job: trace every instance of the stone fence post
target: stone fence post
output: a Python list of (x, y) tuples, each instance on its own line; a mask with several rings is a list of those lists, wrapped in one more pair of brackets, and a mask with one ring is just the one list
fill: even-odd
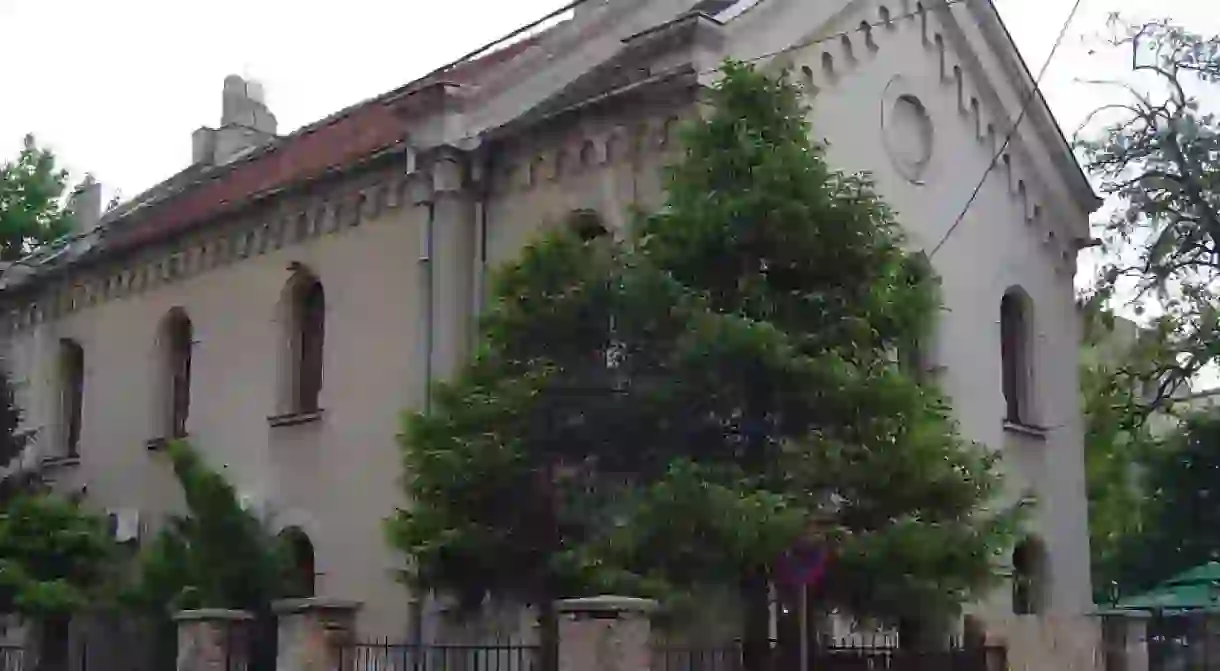
[(177, 627), (177, 671), (223, 671), (247, 668), (250, 655), (250, 632), (254, 616), (247, 611), (219, 609), (182, 610), (174, 616)]
[(339, 671), (343, 666), (345, 652), (351, 655), (350, 646), (356, 642), (356, 616), (361, 606), (359, 602), (315, 597), (311, 598), (282, 600), (272, 604), (278, 620), (277, 645), (277, 671)]
[(1149, 656), (1147, 628), (1149, 618), (1145, 616), (1130, 616), (1125, 619), (1126, 635), (1125, 657), (1126, 663), (1125, 671), (1149, 671)]
[(658, 608), (654, 600), (616, 596), (598, 596), (557, 601), (556, 608), (558, 619), (558, 671), (651, 671), (651, 641), (650, 614)]
[(1125, 671), (1149, 671), (1149, 655), (1147, 635), (1148, 613), (1133, 611), (1126, 613), (1109, 612), (1102, 615), (1102, 644), (1104, 657), (1116, 656), (1106, 663), (1106, 667)]

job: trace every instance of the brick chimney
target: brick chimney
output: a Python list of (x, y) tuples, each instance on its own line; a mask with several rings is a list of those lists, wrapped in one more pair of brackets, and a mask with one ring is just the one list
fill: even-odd
[(90, 175), (86, 175), (84, 179), (73, 191), (69, 197), (67, 207), (72, 219), (74, 232), (85, 233), (95, 228), (100, 220), (102, 212), (102, 201), (101, 184)]
[(258, 82), (230, 74), (224, 81), (222, 96), (222, 114), (219, 128), (200, 127), (192, 135), (193, 163), (220, 165), (235, 159), (249, 150), (269, 142), (276, 137), (277, 121), (265, 103), (263, 87)]

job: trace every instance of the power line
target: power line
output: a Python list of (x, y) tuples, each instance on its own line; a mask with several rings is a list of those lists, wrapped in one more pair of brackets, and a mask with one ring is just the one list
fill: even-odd
[(519, 28), (462, 56), (454, 61), (437, 68), (414, 81), (424, 81), (477, 57), (493, 48), (535, 28), (552, 19), (577, 8), (591, 0), (573, 0), (562, 7), (551, 12), (546, 15)]
[(1041, 83), (1049, 68), (1070, 26), (1082, 3), (1082, 0), (1076, 0), (1063, 24), (1034, 83), (1021, 108), (1018, 116), (1006, 135), (1001, 146), (991, 160), (964, 206), (953, 223), (929, 253), (929, 258), (933, 258), (963, 222), (967, 213), (977, 198), (988, 177), (1008, 147), (1016, 131), (1028, 112), (1029, 106), (1040, 92)]

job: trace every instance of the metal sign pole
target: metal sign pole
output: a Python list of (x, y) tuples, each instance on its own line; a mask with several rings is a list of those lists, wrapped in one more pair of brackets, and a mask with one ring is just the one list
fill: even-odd
[(799, 671), (810, 671), (809, 662), (809, 651), (810, 643), (809, 638), (808, 615), (808, 593), (809, 589), (808, 585), (802, 584), (799, 593), (799, 610), (798, 617), (800, 629), (800, 667)]

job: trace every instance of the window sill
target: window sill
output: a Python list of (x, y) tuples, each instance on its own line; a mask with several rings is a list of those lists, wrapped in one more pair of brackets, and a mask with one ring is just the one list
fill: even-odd
[(320, 421), (323, 415), (323, 411), (319, 409), (310, 411), (289, 413), (268, 417), (268, 422), (271, 427), (283, 427), (299, 425)]
[(75, 467), (80, 464), (80, 457), (77, 455), (72, 455), (68, 456), (63, 456), (43, 457), (39, 463), (42, 468), (53, 469)]
[(159, 437), (148, 440), (145, 444), (146, 449), (151, 452), (157, 452), (164, 451), (172, 441), (186, 440), (189, 436), (189, 433), (184, 435), (172, 437)]
[(1041, 440), (1046, 440), (1048, 431), (1046, 428), (1006, 420), (1002, 423), (1004, 431), (1018, 434)]

